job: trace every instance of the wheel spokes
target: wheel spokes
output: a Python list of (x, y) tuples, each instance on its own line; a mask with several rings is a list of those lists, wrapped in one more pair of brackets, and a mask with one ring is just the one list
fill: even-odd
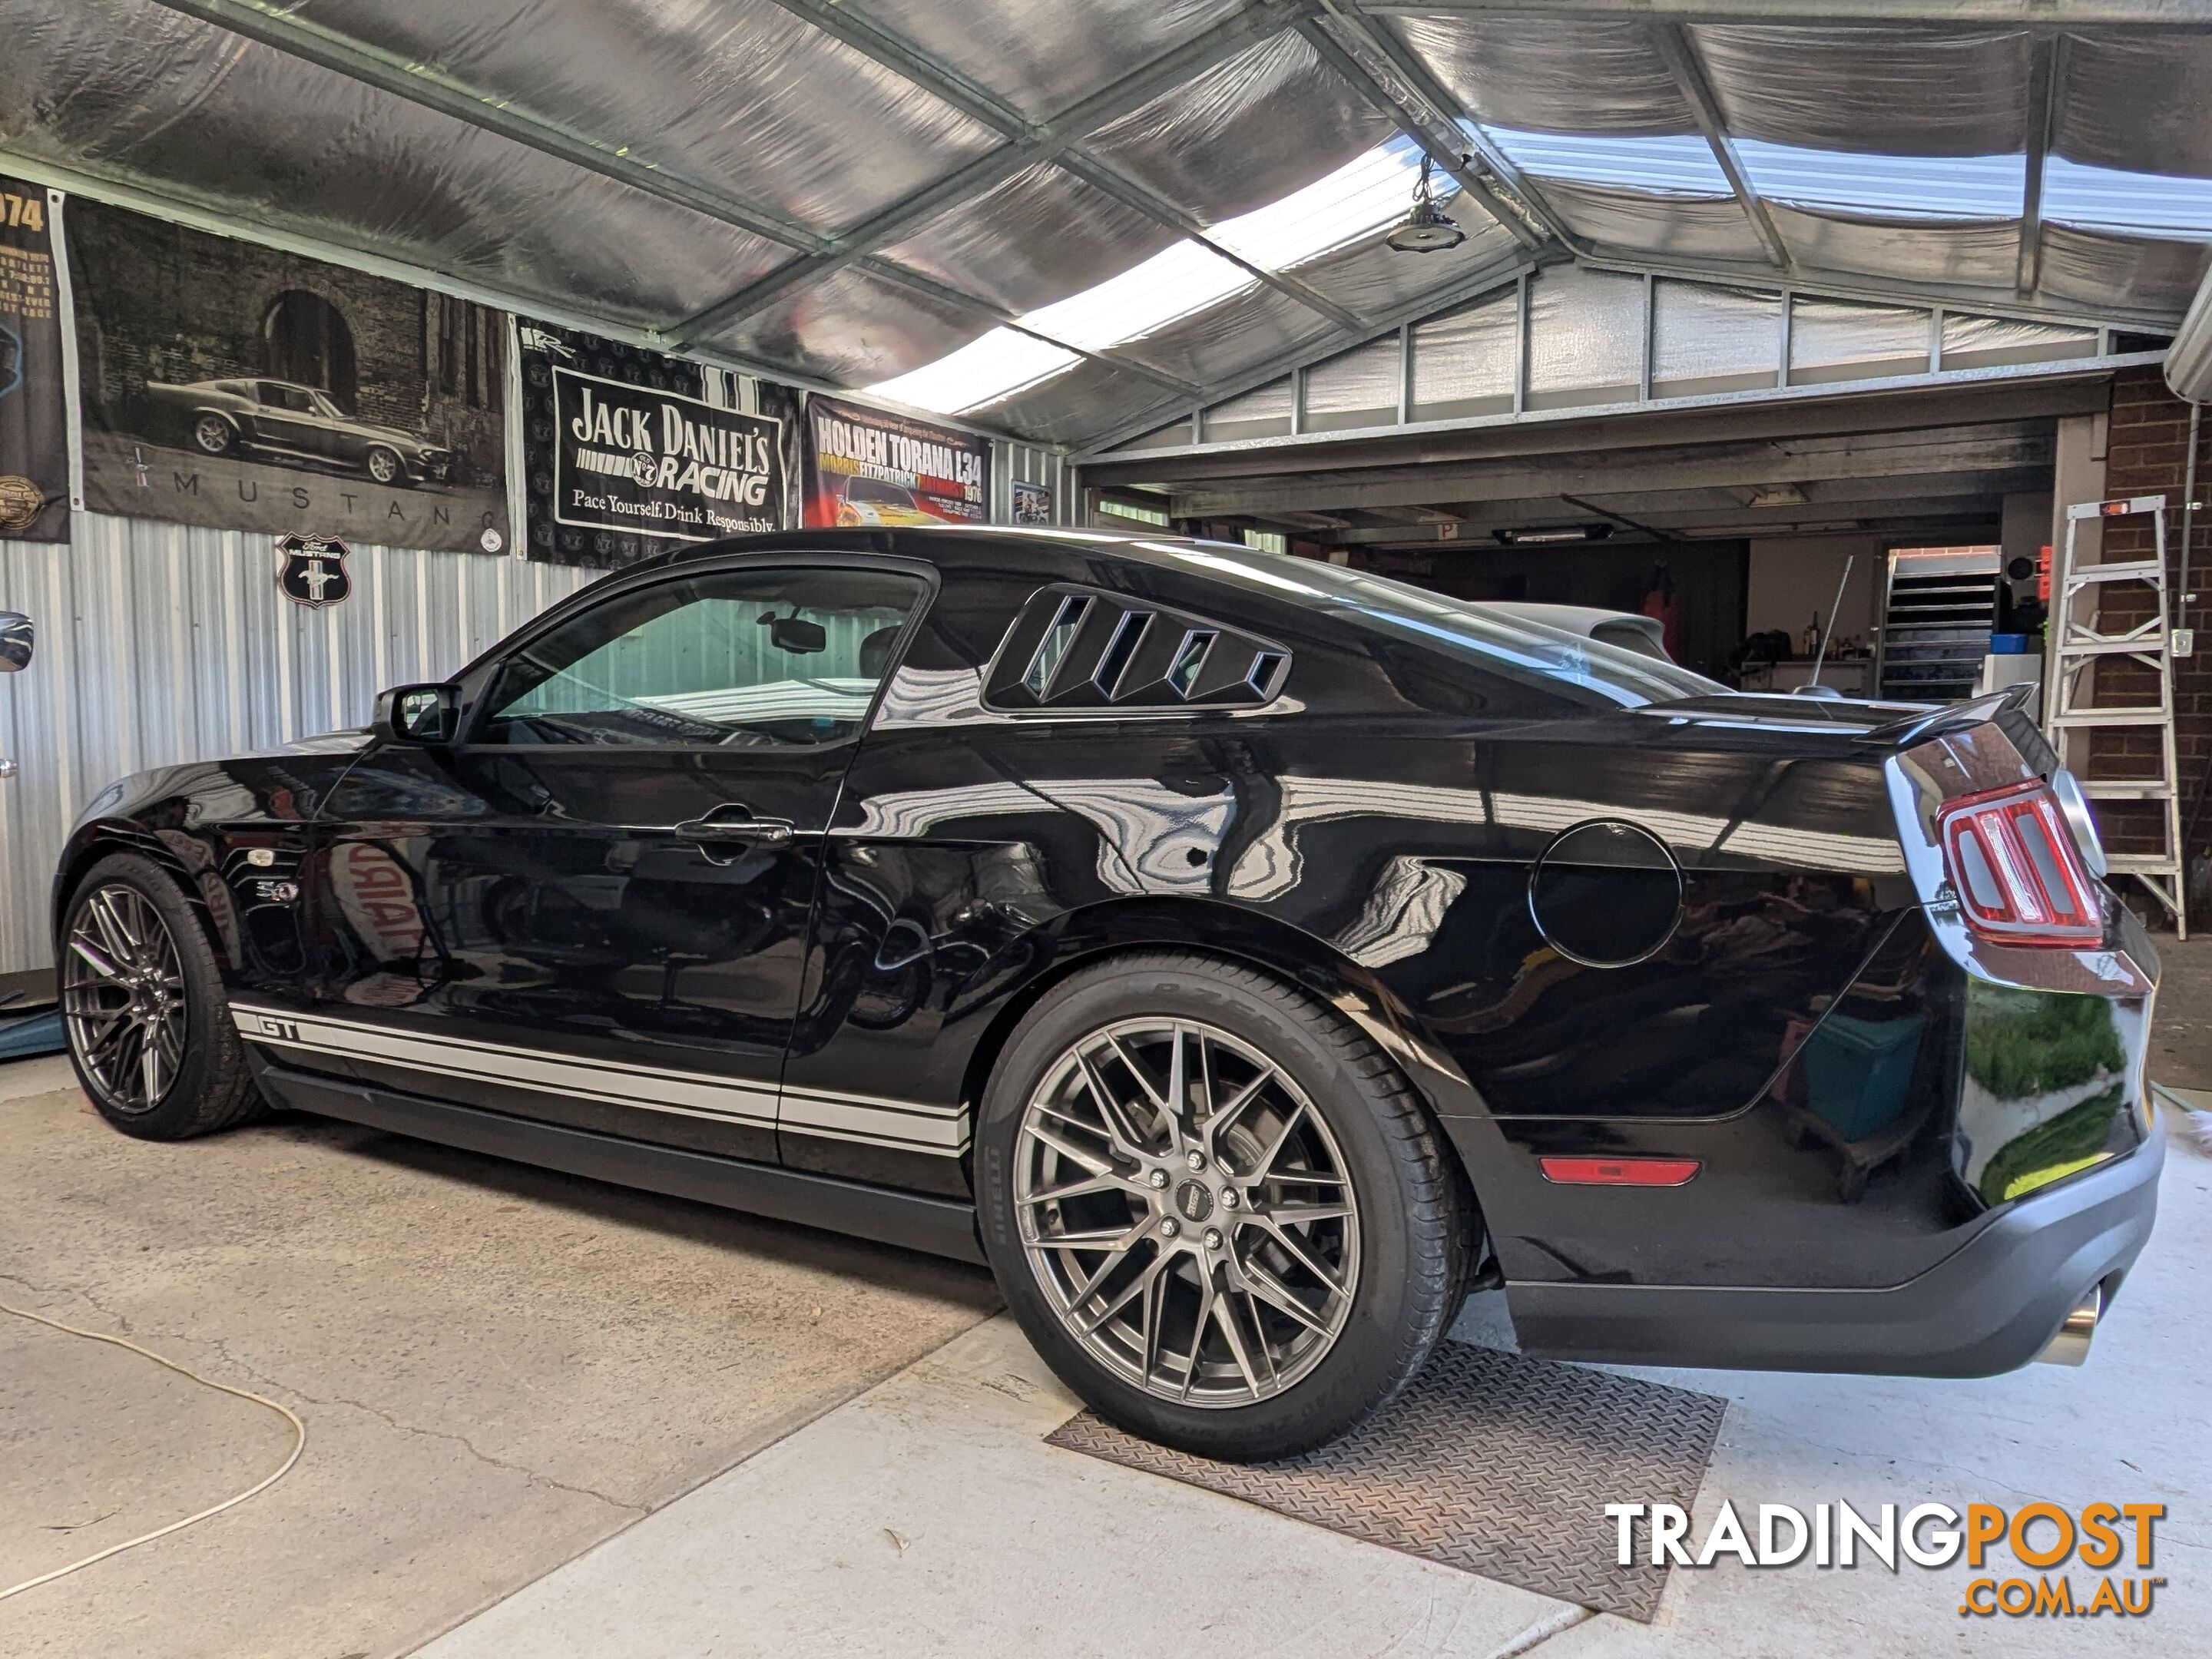
[(1349, 1316), (1357, 1267), (1358, 1209), (1328, 1123), (1283, 1070), (1243, 1040), (1194, 1020), (1163, 1017), (1103, 1025), (1069, 1046), (1044, 1075), (1020, 1118), (1013, 1190), (1027, 1259), (1068, 1336), (1154, 1396), (1200, 1407), (1233, 1405), (1279, 1394), (1307, 1375), (1339, 1338)]

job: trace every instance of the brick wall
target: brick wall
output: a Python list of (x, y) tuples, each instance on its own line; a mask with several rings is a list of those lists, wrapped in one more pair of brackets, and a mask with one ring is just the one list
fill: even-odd
[[(2124, 370), (2115, 377), (2112, 394), (2104, 491), (2107, 498), (2163, 493), (2169, 501), (2167, 565), (2172, 623), (2197, 628), (2200, 642), (2195, 655), (2174, 659), (2178, 755), (2186, 845), (2191, 858), (2212, 852), (2212, 804), (2200, 806), (2191, 828), (2188, 820), (2212, 767), (2212, 513), (2198, 512), (2187, 560), (2199, 600), (2185, 607), (2181, 507), (2188, 455), (2189, 406), (2167, 392), (2158, 368)], [(2153, 775), (2159, 769), (2157, 731), (2145, 729), (2099, 732), (2092, 744), (2088, 775), (2112, 778)], [(2153, 811), (2136, 804), (2105, 800), (2097, 807), (2108, 844), (2117, 850), (2156, 850), (2160, 836)], [(2151, 674), (2122, 659), (2099, 664), (2096, 702), (2129, 703), (2150, 697)], [(2099, 613), (2102, 630), (2113, 633), (2148, 615), (2151, 594), (2140, 583), (2112, 584)], [(2148, 559), (2154, 545), (2149, 520), (2118, 520), (2106, 527), (2104, 558), (2109, 561)], [(2212, 416), (2202, 421), (2198, 441), (2197, 492), (2200, 501), (2212, 489)]]

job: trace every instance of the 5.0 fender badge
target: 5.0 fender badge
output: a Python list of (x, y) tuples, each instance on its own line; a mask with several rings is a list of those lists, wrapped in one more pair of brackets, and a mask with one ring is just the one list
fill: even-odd
[(349, 550), (342, 539), (293, 532), (278, 538), (276, 546), (280, 562), (276, 581), (281, 592), (293, 602), (313, 610), (338, 604), (349, 597), (353, 588), (345, 562)]

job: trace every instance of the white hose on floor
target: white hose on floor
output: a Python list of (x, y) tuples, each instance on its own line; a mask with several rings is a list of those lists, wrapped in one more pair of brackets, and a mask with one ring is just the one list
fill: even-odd
[(140, 1355), (206, 1387), (256, 1403), (282, 1415), (292, 1426), (295, 1437), (291, 1451), (278, 1468), (252, 1486), (204, 1510), (0, 1590), (0, 1601), (53, 1581), (135, 1547), (158, 1540), (240, 1504), (270, 1487), (290, 1471), (303, 1453), (307, 1434), (302, 1420), (289, 1408), (257, 1393), (209, 1379), (183, 1365), (120, 1337), (73, 1327), (31, 1311), (0, 1303), (0, 1312), (14, 1315), (65, 1334), (113, 1345)]

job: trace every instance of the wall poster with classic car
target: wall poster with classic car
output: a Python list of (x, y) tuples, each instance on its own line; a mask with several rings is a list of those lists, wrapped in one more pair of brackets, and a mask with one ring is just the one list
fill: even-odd
[(58, 200), (41, 186), (0, 176), (0, 538), (63, 542), (69, 538), (69, 472), (66, 400), (58, 309), (61, 284), (54, 255), (53, 216)]
[(76, 197), (69, 204), (67, 235), (78, 339), (86, 507), (96, 511), (276, 534), (300, 532), (412, 549), (505, 552), (512, 547), (505, 482), (506, 319), (501, 312), (361, 271), (184, 228)]
[(990, 451), (988, 440), (902, 415), (811, 394), (807, 399), (804, 523), (809, 527), (923, 526), (943, 522), (982, 522), (987, 519)]
[(785, 528), (794, 522), (789, 495), (796, 413), (792, 394), (722, 369), (559, 326), (518, 319), (530, 558), (556, 563), (611, 569), (678, 544)]

